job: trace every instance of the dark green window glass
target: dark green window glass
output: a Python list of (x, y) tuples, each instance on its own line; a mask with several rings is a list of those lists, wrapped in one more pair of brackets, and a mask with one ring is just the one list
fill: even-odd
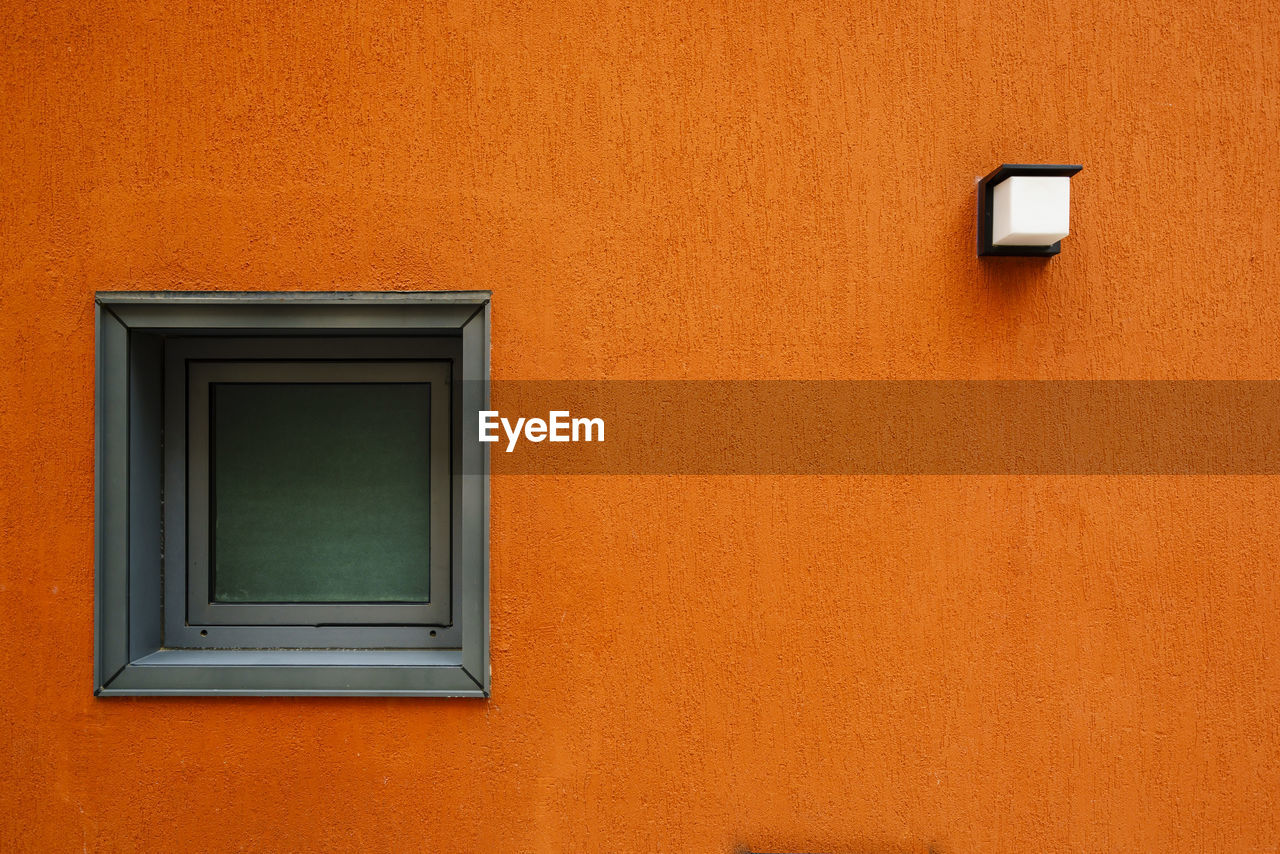
[(430, 436), (429, 383), (216, 383), (212, 385), (212, 601), (232, 603), (337, 602), (429, 602)]

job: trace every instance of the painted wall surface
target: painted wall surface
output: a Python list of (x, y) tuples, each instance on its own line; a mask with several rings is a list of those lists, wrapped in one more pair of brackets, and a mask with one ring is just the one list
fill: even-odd
[[(1069, 0), (1065, 2), (641, 3), (7, 3), (0, 30), (0, 851), (336, 850), (455, 851), (1277, 852), (1280, 840), (1280, 479), (1272, 477), (809, 477), (503, 476), (492, 481), (493, 696), (489, 702), (303, 699), (94, 699), (91, 681), (93, 598), (93, 292), (120, 289), (492, 289), (494, 379), (1280, 378), (1280, 17), (1270, 4), (1235, 0)], [(973, 252), (974, 179), (1001, 162), (1075, 162), (1072, 235), (1054, 261), (977, 261)]]

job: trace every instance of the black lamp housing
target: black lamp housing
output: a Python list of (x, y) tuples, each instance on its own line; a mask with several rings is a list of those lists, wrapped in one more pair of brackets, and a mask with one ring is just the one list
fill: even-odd
[(977, 188), (977, 253), (978, 257), (991, 256), (1051, 257), (1061, 252), (1061, 241), (1045, 246), (997, 246), (992, 243), (993, 221), (993, 194), (995, 186), (1008, 178), (1018, 176), (1051, 177), (1071, 177), (1082, 170), (1082, 165), (1024, 164), (1002, 164), (979, 181)]

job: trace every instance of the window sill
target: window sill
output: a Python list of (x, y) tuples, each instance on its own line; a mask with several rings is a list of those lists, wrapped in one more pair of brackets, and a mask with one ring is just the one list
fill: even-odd
[(462, 663), (462, 650), (217, 650), (161, 649), (127, 664), (97, 695), (102, 696), (168, 695), (175, 696), (202, 695), (481, 697), (489, 696)]

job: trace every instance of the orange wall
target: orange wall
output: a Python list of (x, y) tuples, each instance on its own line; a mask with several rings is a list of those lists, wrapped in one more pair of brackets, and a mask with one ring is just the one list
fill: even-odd
[[(1153, 851), (1276, 852), (1280, 828), (1280, 479), (1265, 477), (495, 477), (492, 487), (493, 696), (490, 702), (322, 699), (96, 699), (92, 698), (93, 291), (117, 289), (493, 289), (493, 378), (1280, 378), (1280, 18), (1268, 4), (1240, 0), (826, 3), (363, 3), (5, 4), (0, 92), (0, 850), (672, 851), (791, 850), (898, 852)], [(1057, 260), (978, 263), (972, 252), (973, 180), (1000, 162), (1082, 162), (1073, 186), (1073, 233)]]

